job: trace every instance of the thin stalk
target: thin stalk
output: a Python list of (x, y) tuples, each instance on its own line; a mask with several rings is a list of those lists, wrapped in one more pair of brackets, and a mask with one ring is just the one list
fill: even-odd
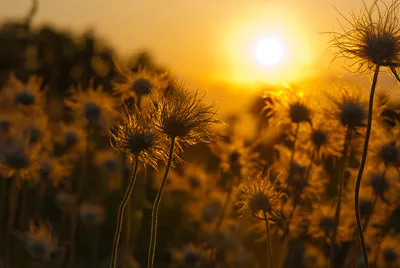
[[(291, 153), (289, 165), (289, 176), (293, 175), (292, 174), (294, 159), (296, 148), (296, 144), (299, 130), (300, 124), (298, 123), (296, 123), (296, 126), (293, 141), (293, 147)], [(282, 201), (280, 210), (282, 211), (284, 206), (287, 203)], [(285, 187), (284, 192), (288, 193), (288, 187)]]
[(298, 136), (299, 128), (300, 124), (298, 122), (296, 125), (294, 137), (293, 142), (293, 149), (291, 153), (290, 159), (290, 163), (289, 172), (291, 172), (292, 171), (292, 167), (294, 160), (295, 151), (297, 138)]
[(219, 230), (226, 215), (226, 213), (228, 209), (231, 198), (234, 183), (233, 182), (234, 178), (233, 178), (229, 180), (229, 184), (226, 196), (222, 209), (221, 213), (215, 228), (215, 232), (217, 232)]
[[(314, 151), (312, 154), (309, 165), (308, 164), (306, 175), (304, 179), (304, 181), (300, 188), (298, 193), (297, 194), (298, 199), (300, 199), (303, 192), (307, 183), (309, 176), (310, 175), (312, 166), (314, 162), (314, 158), (318, 151)], [(297, 201), (296, 198), (292, 208), (292, 209), (288, 217), (287, 223), (285, 229), (282, 239), (282, 241), (285, 241), (285, 239), (288, 234), (291, 221), (298, 204), (300, 203), (300, 200)]]
[(117, 257), (119, 241), (123, 225), (124, 213), (125, 208), (127, 204), (129, 201), (133, 188), (135, 184), (139, 161), (137, 156), (134, 163), (134, 167), (129, 184), (127, 188), (124, 196), (120, 204), (117, 217), (117, 224), (113, 243), (112, 256), (110, 266), (110, 268), (115, 268), (117, 264)]
[(270, 233), (269, 222), (266, 213), (263, 211), (264, 220), (266, 225), (266, 229), (268, 238), (267, 250), (268, 258), (269, 268), (273, 268), (272, 263), (272, 247)]
[(378, 78), (379, 71), (380, 65), (376, 65), (370, 92), (368, 114), (368, 118), (366, 132), (362, 157), (357, 177), (355, 188), (355, 194), (354, 198), (355, 210), (356, 221), (358, 234), (360, 241), (361, 246), (364, 260), (364, 266), (367, 268), (369, 267), (367, 250), (363, 233), (363, 229), (361, 219), (359, 204), (359, 194), (361, 182), (366, 160), (371, 130), (372, 124), (372, 114), (373, 108), (374, 94)]
[(147, 268), (153, 268), (154, 266), (155, 253), (156, 243), (157, 230), (158, 220), (158, 212), (162, 197), (167, 182), (169, 170), (172, 162), (173, 157), (173, 153), (175, 145), (175, 138), (171, 138), (171, 141), (169, 154), (168, 161), (166, 167), (161, 184), (154, 202), (152, 212), (152, 219), (151, 230), (150, 243), (148, 257), (148, 261)]
[[(125, 227), (123, 239), (124, 239), (123, 244), (123, 249), (124, 251), (122, 255), (123, 257), (123, 263), (122, 267), (126, 267), (128, 262), (128, 258), (130, 250), (131, 225), (132, 223), (132, 199), (131, 197), (127, 203), (125, 210)], [(127, 162), (128, 158), (127, 154), (123, 153), (123, 161), (122, 184), (127, 186), (130, 182), (130, 170), (129, 170)], [(137, 179), (135, 182), (135, 186), (137, 187)], [(132, 195), (133, 193), (133, 189), (131, 194)]]
[(346, 131), (343, 153), (343, 157), (340, 169), (339, 178), (339, 187), (337, 199), (337, 205), (336, 207), (334, 223), (332, 233), (330, 249), (330, 268), (334, 268), (335, 266), (335, 250), (337, 230), (340, 220), (341, 202), (344, 183), (344, 176), (346, 164), (346, 160), (349, 146), (351, 141), (351, 136), (352, 132), (350, 127), (348, 127)]

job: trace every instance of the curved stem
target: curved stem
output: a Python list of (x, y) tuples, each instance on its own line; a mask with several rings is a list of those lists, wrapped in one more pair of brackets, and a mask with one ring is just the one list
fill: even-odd
[(264, 221), (265, 221), (268, 239), (267, 249), (268, 251), (268, 258), (269, 268), (272, 268), (272, 250), (270, 234), (269, 222), (267, 216), (265, 212), (263, 210)]
[(359, 194), (362, 176), (364, 170), (367, 154), (372, 124), (372, 114), (373, 108), (374, 94), (378, 78), (379, 70), (380, 66), (377, 64), (374, 74), (370, 92), (369, 103), (368, 117), (366, 133), (363, 150), (362, 157), (358, 173), (355, 188), (355, 194), (354, 198), (355, 210), (356, 221), (358, 234), (360, 241), (361, 246), (364, 260), (364, 266), (367, 268), (369, 267), (367, 250), (363, 233), (363, 229), (362, 225), (359, 204)]
[(148, 261), (147, 267), (149, 268), (153, 268), (154, 264), (155, 255), (156, 241), (157, 232), (158, 218), (158, 212), (164, 190), (167, 182), (169, 170), (172, 162), (173, 156), (173, 152), (175, 144), (175, 138), (171, 138), (170, 150), (169, 155), (168, 161), (166, 167), (161, 184), (155, 200), (154, 203), (152, 211), (152, 220), (151, 231)]
[(346, 133), (344, 142), (343, 157), (339, 173), (339, 187), (337, 199), (337, 204), (335, 214), (334, 223), (331, 240), (330, 251), (330, 268), (336, 267), (335, 266), (335, 249), (336, 239), (337, 229), (339, 225), (340, 217), (341, 203), (344, 180), (344, 176), (346, 164), (346, 159), (348, 150), (351, 140), (351, 131), (350, 127), (348, 127)]
[(124, 196), (120, 204), (118, 212), (117, 221), (116, 231), (115, 232), (113, 245), (112, 256), (110, 267), (111, 268), (115, 268), (116, 266), (117, 260), (118, 246), (123, 224), (124, 212), (126, 206), (129, 201), (134, 185), (135, 184), (138, 167), (139, 162), (138, 157), (136, 157), (134, 165), (134, 170), (133, 170), (129, 184), (127, 188)]

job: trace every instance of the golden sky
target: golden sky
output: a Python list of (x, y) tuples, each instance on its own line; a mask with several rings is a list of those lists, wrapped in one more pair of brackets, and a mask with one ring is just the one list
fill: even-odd
[[(183, 79), (205, 84), (228, 84), (238, 86), (253, 85), (260, 83), (286, 82), (336, 70), (341, 70), (340, 65), (334, 65), (328, 69), (334, 52), (327, 51), (329, 35), (321, 32), (340, 30), (336, 8), (347, 14), (352, 10), (358, 11), (362, 6), (362, 1), (337, 0), (333, 1), (309, 0), (150, 0), (142, 1), (122, 0), (40, 0), (40, 6), (34, 23), (39, 24), (50, 22), (59, 27), (79, 32), (92, 28), (123, 55), (128, 55), (138, 50), (145, 49), (151, 52), (158, 63), (166, 66)], [(268, 67), (262, 66), (255, 58), (254, 47), (257, 41), (267, 36), (273, 36), (279, 40), (284, 50), (284, 57), (281, 63), (276, 66)], [(0, 5), (0, 19), (17, 18), (25, 14), (30, 5), (30, 0), (1, 0)]]

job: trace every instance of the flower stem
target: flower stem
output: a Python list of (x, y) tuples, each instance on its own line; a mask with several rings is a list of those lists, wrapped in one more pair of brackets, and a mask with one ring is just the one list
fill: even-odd
[(269, 222), (266, 214), (263, 210), (264, 221), (265, 221), (268, 239), (267, 249), (268, 259), (269, 268), (272, 268), (272, 249), (270, 233)]
[(219, 230), (226, 215), (232, 195), (233, 187), (234, 182), (232, 181), (236, 178), (232, 178), (229, 180), (229, 184), (226, 196), (221, 213), (215, 228), (216, 233)]
[(175, 138), (171, 138), (171, 141), (168, 161), (166, 167), (160, 187), (153, 205), (152, 214), (152, 221), (151, 230), (150, 243), (148, 257), (148, 261), (147, 268), (153, 268), (154, 266), (155, 253), (156, 243), (157, 230), (158, 218), (158, 212), (162, 197), (167, 182), (169, 170), (172, 162), (175, 143)]
[(348, 127), (346, 133), (344, 142), (343, 157), (339, 173), (339, 187), (337, 199), (337, 204), (336, 208), (333, 228), (332, 233), (330, 249), (330, 268), (336, 267), (335, 266), (335, 249), (336, 241), (337, 229), (339, 225), (340, 219), (341, 202), (344, 180), (344, 176), (346, 164), (346, 159), (348, 150), (351, 140), (351, 129), (352, 128)]
[(136, 157), (134, 165), (134, 170), (133, 170), (129, 184), (127, 188), (124, 196), (120, 204), (118, 212), (117, 221), (116, 231), (115, 232), (113, 245), (112, 256), (110, 266), (110, 268), (115, 268), (117, 263), (117, 259), (118, 247), (120, 237), (123, 225), (124, 211), (126, 206), (130, 199), (131, 194), (136, 180), (136, 178), (138, 167), (139, 162), (138, 157)]
[(367, 250), (363, 233), (363, 229), (362, 225), (359, 204), (359, 194), (362, 176), (364, 170), (367, 154), (372, 124), (372, 114), (373, 108), (374, 94), (378, 78), (379, 70), (381, 65), (376, 65), (376, 66), (371, 87), (369, 101), (368, 118), (366, 132), (362, 157), (357, 177), (355, 188), (354, 205), (355, 203), (355, 212), (357, 228), (363, 255), (364, 261), (364, 266), (367, 268), (369, 267)]

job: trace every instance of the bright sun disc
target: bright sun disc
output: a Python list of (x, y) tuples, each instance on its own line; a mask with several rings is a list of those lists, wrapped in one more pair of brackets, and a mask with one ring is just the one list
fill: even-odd
[(277, 39), (275, 38), (264, 38), (257, 43), (255, 50), (255, 54), (257, 59), (261, 64), (270, 66), (271, 65), (275, 65), (281, 61), (283, 57), (283, 49), (281, 45)]

